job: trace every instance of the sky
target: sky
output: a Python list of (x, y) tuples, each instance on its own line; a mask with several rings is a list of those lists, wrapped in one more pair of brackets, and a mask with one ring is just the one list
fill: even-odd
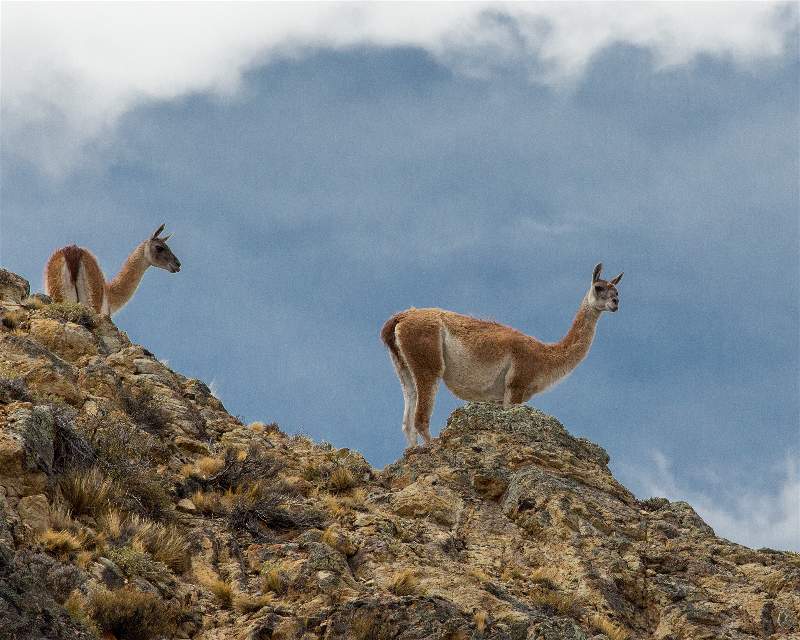
[[(151, 269), (131, 303), (114, 317), (119, 327), (181, 373), (207, 381), (230, 412), (246, 420), (277, 421), (284, 430), (361, 451), (378, 468), (397, 459), (403, 450), (401, 388), (377, 333), (390, 314), (411, 306), (436, 306), (500, 321), (549, 342), (564, 335), (600, 261), (610, 276), (624, 270), (618, 313), (602, 316), (591, 352), (570, 377), (529, 403), (557, 417), (573, 434), (596, 441), (610, 453), (612, 472), (638, 496), (688, 500), (720, 535), (749, 546), (800, 550), (800, 196), (798, 14), (793, 5), (764, 3), (318, 4), (2, 4), (0, 263), (41, 287), (42, 267), (53, 249), (73, 242), (92, 249), (110, 278), (133, 247), (164, 221), (175, 235), (169, 244), (183, 264), (179, 275)], [(431, 423), (436, 434), (460, 401), (442, 387)]]

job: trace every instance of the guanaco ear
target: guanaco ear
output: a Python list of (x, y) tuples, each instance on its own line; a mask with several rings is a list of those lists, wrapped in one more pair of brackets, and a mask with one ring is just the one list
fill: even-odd
[(172, 233), (169, 234), (161, 238), (160, 239), (164, 242), (168, 241), (174, 234)]
[(602, 263), (598, 263), (595, 267), (593, 273), (593, 277), (592, 282), (596, 282), (600, 279), (599, 278), (602, 268)]
[(616, 286), (621, 280), (625, 272), (621, 272), (618, 276), (614, 277), (610, 282), (612, 284)]
[(165, 224), (161, 224), (155, 231), (152, 235), (150, 239), (155, 240), (158, 236), (164, 229), (165, 228)]

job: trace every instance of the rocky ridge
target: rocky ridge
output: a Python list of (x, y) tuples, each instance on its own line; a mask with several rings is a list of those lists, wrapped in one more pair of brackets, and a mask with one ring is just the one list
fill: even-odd
[(240, 423), (201, 382), (175, 373), (146, 349), (133, 343), (111, 322), (78, 305), (51, 304), (42, 297), (30, 297), (26, 280), (0, 269), (0, 637), (18, 640), (76, 638), (239, 640), (529, 639), (564, 640), (800, 638), (800, 554), (765, 549), (753, 550), (717, 537), (688, 504), (659, 498), (639, 501), (610, 474), (606, 451), (587, 440), (572, 437), (556, 419), (526, 405), (506, 410), (489, 404), (469, 404), (453, 413), (442, 433), (429, 448), (412, 450), (382, 471), (374, 470), (359, 453), (283, 433), (277, 425)]

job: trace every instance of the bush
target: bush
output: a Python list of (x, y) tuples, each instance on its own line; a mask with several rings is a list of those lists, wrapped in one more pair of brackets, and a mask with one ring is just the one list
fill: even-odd
[(89, 601), (89, 607), (92, 617), (100, 629), (106, 633), (111, 633), (120, 640), (152, 640), (161, 636), (172, 634), (182, 613), (181, 609), (175, 605), (164, 601), (153, 594), (127, 588), (110, 591), (97, 591), (92, 594)]
[(235, 502), (228, 516), (228, 523), (230, 528), (235, 531), (243, 529), (247, 531), (257, 538), (265, 537), (264, 528), (280, 531), (289, 531), (298, 529), (321, 528), (327, 524), (327, 518), (323, 512), (294, 497), (279, 493), (266, 492), (259, 495), (252, 496)]
[(53, 460), (52, 471), (59, 474), (71, 469), (84, 469), (91, 465), (96, 457), (94, 448), (84, 435), (75, 428), (74, 422), (75, 410), (70, 407), (53, 404), (49, 404), (49, 408), (53, 418)]
[(253, 485), (262, 483), (268, 479), (274, 478), (285, 464), (274, 454), (267, 452), (257, 445), (253, 445), (246, 451), (230, 448), (225, 451), (223, 463), (218, 471), (206, 477), (201, 477), (197, 474), (192, 474), (185, 480), (181, 489), (182, 495), (190, 495), (196, 491), (217, 490), (230, 490), (247, 485)]
[(162, 588), (172, 582), (172, 577), (166, 565), (153, 559), (147, 552), (128, 546), (108, 550), (107, 555), (109, 560), (115, 563), (128, 578), (138, 576)]
[(168, 416), (160, 406), (150, 390), (145, 388), (136, 388), (129, 391), (122, 389), (120, 395), (123, 408), (135, 423), (142, 426), (145, 430), (154, 433), (162, 433), (169, 425)]
[(111, 423), (96, 431), (94, 435), (94, 444), (96, 452), (96, 463), (110, 477), (115, 481), (115, 487), (120, 506), (129, 511), (134, 511), (157, 518), (162, 516), (171, 509), (172, 502), (166, 481), (154, 471), (154, 466), (167, 457), (166, 449), (158, 440), (151, 435), (135, 427), (121, 423)]

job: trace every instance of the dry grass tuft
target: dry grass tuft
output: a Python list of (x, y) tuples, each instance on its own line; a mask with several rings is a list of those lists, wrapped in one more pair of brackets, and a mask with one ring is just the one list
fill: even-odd
[(192, 463), (185, 465), (181, 470), (181, 476), (185, 479), (190, 477), (194, 477), (203, 480), (207, 480), (223, 469), (225, 462), (224, 458), (209, 456), (205, 456), (196, 460)]
[(395, 574), (389, 586), (389, 590), (396, 595), (403, 596), (420, 593), (419, 582), (416, 571), (407, 569)]
[(82, 526), (72, 518), (72, 512), (61, 501), (55, 501), (49, 505), (49, 516), (51, 528), (57, 530), (62, 530), (78, 532)]
[(178, 607), (164, 601), (154, 594), (127, 588), (111, 591), (99, 590), (92, 593), (89, 603), (89, 609), (96, 624), (104, 634), (110, 634), (120, 640), (151, 640), (165, 636), (172, 636), (178, 619), (182, 612)]
[(340, 466), (333, 470), (330, 475), (327, 485), (329, 490), (335, 493), (345, 492), (355, 487), (357, 483), (355, 477), (349, 468)]
[(113, 483), (98, 468), (91, 468), (84, 471), (77, 471), (63, 477), (59, 485), (63, 496), (70, 506), (72, 514), (81, 515), (96, 515), (108, 509), (110, 501), (113, 495)]
[(199, 584), (209, 590), (216, 598), (222, 607), (231, 608), (233, 603), (234, 593), (233, 587), (230, 583), (223, 580), (208, 566), (197, 566), (194, 570), (194, 574), (195, 578)]
[(477, 631), (482, 634), (486, 629), (489, 616), (487, 612), (482, 610), (479, 610), (474, 613), (473, 617), (476, 627)]
[(236, 611), (241, 614), (253, 613), (272, 603), (274, 599), (274, 593), (266, 593), (262, 595), (254, 595), (239, 593), (234, 596), (233, 606)]
[(287, 574), (281, 566), (265, 566), (262, 572), (262, 591), (269, 592), (279, 595), (285, 594), (288, 590), (290, 580)]
[(347, 532), (337, 525), (332, 525), (325, 530), (320, 541), (333, 549), (349, 557), (354, 555), (357, 551), (358, 547), (351, 539)]
[(630, 634), (612, 621), (605, 615), (597, 613), (593, 615), (588, 619), (592, 627), (604, 634), (611, 640), (627, 640), (630, 638)]
[(549, 589), (554, 590), (558, 588), (558, 584), (557, 580), (558, 576), (558, 570), (554, 567), (538, 567), (531, 572), (529, 576), (530, 581), (544, 586)]
[(78, 551), (82, 548), (84, 542), (83, 538), (68, 531), (48, 529), (39, 535), (39, 540), (47, 551), (61, 557), (67, 557)]
[(85, 627), (96, 636), (100, 636), (100, 631), (95, 624), (91, 616), (89, 604), (86, 598), (77, 589), (72, 591), (64, 602), (63, 607), (71, 618)]
[(129, 545), (135, 548), (139, 548), (151, 555), (154, 560), (164, 564), (177, 574), (184, 572), (190, 567), (191, 559), (189, 542), (175, 526), (170, 524), (165, 525), (136, 514), (130, 514), (124, 515), (115, 510), (109, 510), (98, 518), (98, 525), (110, 541), (120, 545)]
[(578, 608), (575, 598), (571, 595), (555, 591), (548, 590), (532, 594), (530, 600), (535, 604), (546, 608), (557, 614), (573, 617), (575, 617)]

